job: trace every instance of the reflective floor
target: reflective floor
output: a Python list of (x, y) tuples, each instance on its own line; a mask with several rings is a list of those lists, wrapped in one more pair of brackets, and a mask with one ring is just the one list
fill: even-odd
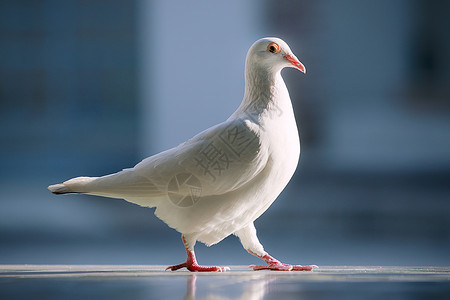
[(376, 299), (382, 297), (389, 299), (448, 299), (450, 295), (450, 267), (327, 267), (323, 266), (311, 272), (293, 272), (249, 271), (246, 266), (231, 266), (231, 271), (224, 273), (191, 273), (182, 271), (174, 272), (165, 272), (163, 266), (124, 265), (120, 266), (94, 265), (0, 265), (0, 299), (81, 299), (85, 298), (106, 299), (275, 299)]

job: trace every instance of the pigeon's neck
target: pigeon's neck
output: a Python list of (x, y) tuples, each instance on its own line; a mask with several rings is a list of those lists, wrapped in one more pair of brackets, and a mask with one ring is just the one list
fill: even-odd
[(245, 78), (245, 92), (243, 101), (240, 107), (240, 111), (251, 111), (254, 113), (261, 113), (265, 111), (278, 109), (287, 105), (291, 106), (286, 86), (282, 78), (279, 70), (276, 71), (264, 69), (259, 69), (256, 67), (246, 69)]

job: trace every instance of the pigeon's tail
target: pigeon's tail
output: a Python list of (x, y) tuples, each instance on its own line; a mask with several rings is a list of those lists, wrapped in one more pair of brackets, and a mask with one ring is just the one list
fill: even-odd
[(100, 177), (80, 177), (74, 178), (59, 184), (51, 185), (47, 188), (54, 194), (68, 194), (72, 193), (93, 195), (114, 198), (120, 198), (139, 205), (149, 207), (155, 207), (159, 199), (165, 195), (163, 191), (154, 184), (152, 180), (138, 174), (132, 169), (125, 169), (117, 173)]
[(50, 185), (48, 188), (52, 193), (57, 194), (79, 193), (84, 193), (88, 192), (89, 189), (85, 189), (89, 184), (90, 183), (96, 179), (96, 177), (77, 177), (64, 182), (60, 184)]

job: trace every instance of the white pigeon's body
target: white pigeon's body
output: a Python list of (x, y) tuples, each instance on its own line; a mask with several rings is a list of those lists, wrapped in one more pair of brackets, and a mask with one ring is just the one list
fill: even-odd
[(302, 267), (282, 264), (268, 255), (258, 241), (253, 223), (273, 202), (285, 187), (295, 171), (300, 153), (300, 145), (297, 128), (290, 98), (280, 72), (283, 67), (296, 67), (304, 72), (305, 69), (282, 40), (275, 38), (266, 38), (258, 41), (251, 47), (247, 56), (245, 75), (246, 83), (244, 99), (239, 107), (226, 121), (204, 131), (176, 147), (143, 160), (133, 168), (102, 177), (79, 177), (48, 188), (55, 193), (80, 193), (125, 199), (130, 202), (147, 207), (156, 207), (156, 216), (181, 233), (188, 253), (188, 259), (185, 264), (169, 267), (172, 271), (185, 266), (192, 271), (225, 271), (224, 267), (205, 267), (197, 265), (193, 248), (197, 240), (209, 245), (217, 243), (231, 234), (237, 235), (246, 249), (251, 253), (265, 260), (269, 266), (256, 266), (255, 269), (268, 268), (282, 270), (310, 270), (313, 266)]

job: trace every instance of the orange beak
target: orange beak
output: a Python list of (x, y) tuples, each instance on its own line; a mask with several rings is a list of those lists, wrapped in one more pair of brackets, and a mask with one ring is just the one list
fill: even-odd
[(293, 66), (302, 72), (306, 74), (306, 69), (304, 65), (293, 55), (285, 55), (284, 58), (290, 62)]

